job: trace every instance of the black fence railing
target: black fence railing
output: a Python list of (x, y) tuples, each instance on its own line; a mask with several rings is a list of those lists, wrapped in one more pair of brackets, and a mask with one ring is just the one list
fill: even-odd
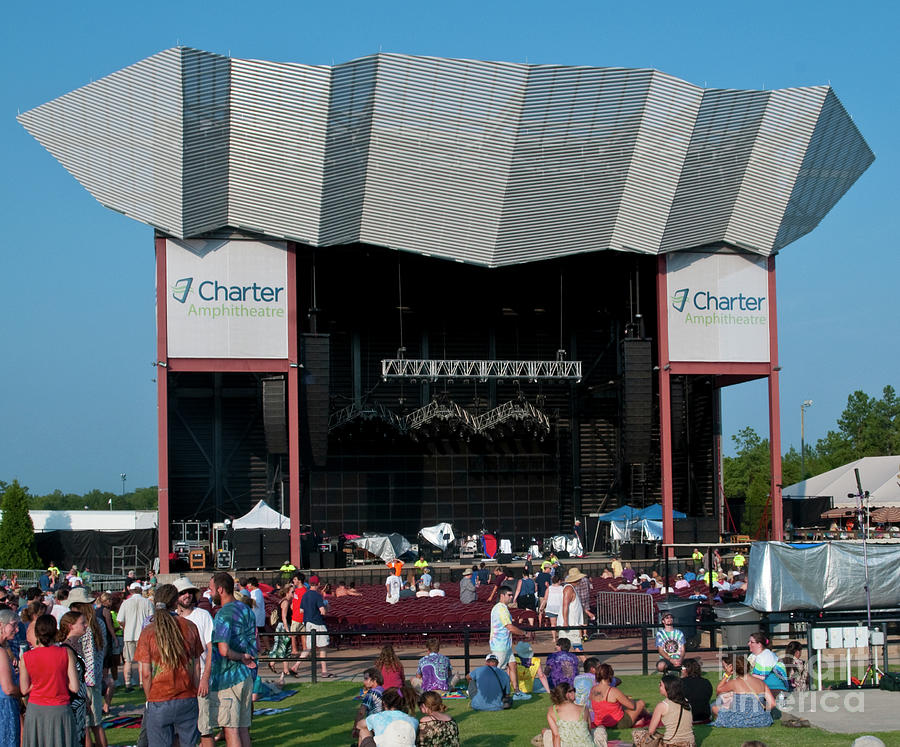
[[(658, 654), (654, 641), (659, 624), (624, 624), (571, 626), (567, 629), (581, 629), (584, 641), (584, 656), (598, 655), (605, 661), (621, 656), (640, 655), (642, 675), (650, 674), (651, 658)], [(472, 649), (475, 641), (481, 641), (490, 632), (489, 628), (467, 628), (456, 631), (426, 627), (416, 628), (380, 629), (376, 632), (355, 630), (305, 631), (265, 633), (268, 637), (327, 636), (332, 639), (373, 638), (389, 635), (404, 639), (406, 643), (413, 644), (418, 635), (423, 639), (429, 636), (462, 638), (462, 654), (451, 654), (441, 651), (452, 661), (462, 660), (465, 673), (471, 671)], [(751, 627), (755, 630), (783, 624), (777, 621), (761, 620), (758, 626), (746, 621), (716, 621), (703, 629), (709, 634), (709, 644), (692, 647), (692, 652), (710, 652), (747, 653), (747, 646), (717, 646), (721, 633), (716, 628)], [(881, 649), (882, 670), (888, 673), (890, 662), (890, 647), (900, 648), (900, 634), (888, 635), (888, 630), (900, 624), (900, 612), (872, 618), (873, 627), (885, 631), (885, 642)], [(313, 683), (318, 681), (318, 665), (320, 661), (317, 647), (311, 646), (307, 658), (260, 656), (260, 664), (308, 661), (311, 668), (310, 676)], [(806, 630), (799, 629), (792, 631), (795, 635), (781, 637), (794, 639), (806, 643), (809, 662), (818, 654), (811, 649), (811, 636), (807, 632), (814, 627), (835, 627), (837, 622), (822, 619), (817, 621), (804, 620)], [(633, 644), (620, 648), (598, 647), (590, 645), (598, 640), (613, 640), (603, 635), (616, 633), (624, 640), (640, 639), (640, 648), (635, 648)], [(326, 658), (328, 662), (358, 662), (370, 666), (372, 662), (372, 655), (333, 655), (329, 653)], [(559, 632), (559, 628), (545, 627), (528, 627), (523, 629), (528, 637), (538, 632)], [(397, 655), (402, 661), (418, 661), (422, 654), (412, 655)], [(633, 631), (635, 635), (621, 636), (622, 631)]]

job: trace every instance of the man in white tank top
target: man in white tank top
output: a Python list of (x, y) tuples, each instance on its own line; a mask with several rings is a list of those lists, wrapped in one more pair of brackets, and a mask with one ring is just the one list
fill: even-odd
[(584, 609), (573, 584), (581, 579), (586, 578), (585, 574), (581, 573), (577, 567), (571, 567), (564, 580), (564, 584), (561, 609), (559, 618), (561, 629), (559, 635), (569, 639), (572, 652), (583, 652), (583, 630), (576, 626), (584, 626)]

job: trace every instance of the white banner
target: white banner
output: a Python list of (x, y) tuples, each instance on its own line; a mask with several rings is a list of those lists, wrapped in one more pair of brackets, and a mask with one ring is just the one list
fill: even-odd
[(253, 358), (286, 359), (288, 354), (287, 248), (284, 243), (273, 242), (214, 240), (170, 240), (166, 242), (166, 286), (168, 356), (174, 358)]
[(708, 254), (679, 252), (667, 255), (667, 291), (669, 359), (673, 361), (731, 362), (769, 362), (769, 308), (767, 258), (742, 254)]

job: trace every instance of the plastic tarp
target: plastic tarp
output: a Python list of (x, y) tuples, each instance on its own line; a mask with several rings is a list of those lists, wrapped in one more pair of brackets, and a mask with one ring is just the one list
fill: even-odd
[(455, 540), (455, 536), (449, 523), (444, 522), (430, 527), (425, 527), (421, 529), (420, 534), (429, 542), (443, 551)]
[[(866, 608), (864, 550), (862, 542), (843, 541), (808, 545), (795, 545), (777, 542), (756, 542), (751, 547), (745, 604), (764, 612), (799, 610), (860, 610)], [(880, 609), (900, 607), (900, 544), (867, 543), (870, 594), (872, 607)]]
[(398, 533), (393, 533), (386, 535), (366, 535), (357, 539), (349, 540), (354, 544), (379, 557), (386, 562), (391, 562), (411, 549), (411, 545), (407, 539)]
[(234, 530), (243, 529), (290, 529), (290, 519), (267, 505), (266, 501), (260, 500), (248, 513), (241, 517), (234, 520), (232, 526)]
[(556, 535), (551, 538), (551, 546), (555, 552), (565, 551), (569, 553), (570, 557), (580, 557), (583, 553), (583, 548), (577, 536), (573, 534), (567, 535)]

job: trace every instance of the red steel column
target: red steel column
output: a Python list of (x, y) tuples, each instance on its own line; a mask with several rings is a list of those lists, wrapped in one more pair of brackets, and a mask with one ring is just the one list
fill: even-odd
[(666, 256), (661, 254), (658, 258), (657, 281), (658, 347), (659, 379), (660, 437), (661, 467), (661, 489), (663, 516), (663, 544), (670, 544), (674, 542), (673, 506), (674, 502), (672, 453), (670, 367), (668, 343), (668, 295), (666, 273)]
[(296, 257), (296, 245), (288, 242), (287, 249), (288, 328), (288, 342), (287, 401), (289, 424), (289, 505), (290, 527), (290, 561), (296, 567), (301, 568), (300, 537), (300, 459), (299, 436), (299, 380)]
[(169, 521), (168, 441), (167, 332), (166, 238), (155, 238), (156, 262), (157, 359), (158, 425), (158, 541), (159, 573), (164, 574), (169, 573), (170, 530)]
[(770, 341), (770, 372), (768, 378), (770, 459), (771, 469), (770, 498), (772, 509), (772, 538), (777, 541), (783, 540), (783, 516), (781, 491), (782, 475), (780, 429), (779, 365), (778, 360), (775, 256), (770, 256), (768, 260), (769, 329)]

